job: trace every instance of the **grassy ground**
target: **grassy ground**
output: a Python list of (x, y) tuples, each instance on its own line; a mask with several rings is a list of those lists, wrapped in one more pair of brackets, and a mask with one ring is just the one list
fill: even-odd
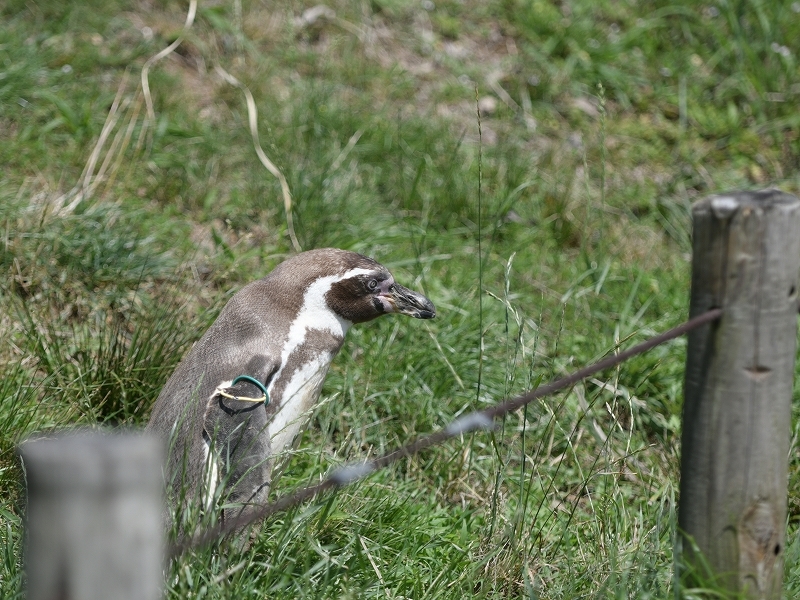
[[(256, 101), (260, 143), (289, 181), (295, 235), (302, 248), (337, 246), (370, 254), (391, 268), (400, 281), (432, 297), (440, 315), (431, 323), (388, 318), (353, 330), (325, 383), (322, 404), (280, 479), (276, 495), (316, 480), (335, 465), (379, 453), (446, 424), (453, 416), (497, 401), (682, 321), (688, 312), (689, 204), (709, 192), (771, 186), (800, 193), (800, 77), (796, 41), (800, 36), (800, 3), (785, 1), (690, 2), (583, 0), (553, 4), (536, 0), (334, 1), (335, 17), (302, 20), (310, 2), (202, 1), (176, 52), (149, 67), (152, 120), (139, 81), (146, 60), (180, 37), (188, 8), (184, 2), (7, 0), (0, 5), (0, 269), (0, 477), (1, 597), (19, 594), (22, 494), (14, 444), (30, 432), (76, 424), (141, 425), (172, 368), (235, 291), (293, 252), (279, 182), (261, 166), (252, 145), (244, 93), (224, 80), (218, 67), (246, 84)], [(672, 586), (684, 342), (676, 341), (509, 418), (498, 431), (446, 444), (345, 490), (269, 520), (248, 553), (226, 548), (185, 556), (171, 566), (167, 597), (654, 598), (698, 595)], [(786, 598), (799, 595), (800, 452), (792, 447)]]

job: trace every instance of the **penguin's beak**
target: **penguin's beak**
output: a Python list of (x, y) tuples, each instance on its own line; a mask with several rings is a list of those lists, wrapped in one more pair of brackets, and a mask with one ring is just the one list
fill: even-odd
[(419, 319), (430, 319), (435, 317), (436, 313), (435, 307), (431, 301), (423, 295), (398, 284), (394, 282), (383, 296), (394, 309), (392, 312), (403, 314)]

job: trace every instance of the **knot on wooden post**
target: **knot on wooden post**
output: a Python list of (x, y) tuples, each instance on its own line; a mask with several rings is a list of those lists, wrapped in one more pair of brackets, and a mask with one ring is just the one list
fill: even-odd
[(749, 598), (779, 599), (781, 589), (787, 503), (788, 450), (791, 437), (791, 402), (796, 351), (800, 250), (800, 199), (777, 190), (729, 193), (704, 199), (693, 206), (693, 250), (690, 316), (698, 315), (713, 307), (724, 308), (722, 319), (690, 333), (688, 341), (683, 419), (679, 522), (680, 530), (695, 542), (701, 558), (688, 549), (683, 559), (696, 566), (707, 564), (720, 585)]
[(740, 571), (743, 575), (743, 582), (747, 588), (757, 590), (759, 594), (766, 594), (769, 589), (776, 561), (783, 551), (781, 530), (783, 523), (778, 522), (774, 504), (767, 501), (758, 501), (746, 510), (738, 528), (738, 544), (740, 556)]

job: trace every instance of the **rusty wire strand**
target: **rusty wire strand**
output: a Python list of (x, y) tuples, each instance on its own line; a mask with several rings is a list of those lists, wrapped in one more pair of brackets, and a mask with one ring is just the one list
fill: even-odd
[(362, 478), (403, 458), (412, 456), (426, 449), (468, 432), (481, 429), (491, 429), (497, 417), (513, 412), (535, 400), (569, 387), (596, 373), (618, 365), (633, 357), (709, 323), (719, 319), (723, 312), (721, 308), (714, 308), (624, 351), (611, 355), (561, 378), (539, 387), (529, 392), (504, 401), (486, 409), (462, 415), (444, 428), (376, 458), (365, 462), (345, 465), (336, 469), (322, 482), (298, 490), (254, 511), (223, 524), (218, 524), (191, 538), (182, 540), (170, 547), (169, 557), (174, 558), (189, 550), (202, 547), (221, 539), (234, 532), (274, 514), (295, 506), (331, 488), (341, 488)]

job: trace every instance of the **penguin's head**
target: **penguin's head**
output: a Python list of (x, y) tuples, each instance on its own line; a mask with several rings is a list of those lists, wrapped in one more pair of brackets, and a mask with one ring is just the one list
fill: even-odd
[(320, 289), (324, 294), (325, 305), (340, 317), (351, 323), (364, 323), (385, 314), (403, 314), (420, 319), (434, 318), (436, 313), (434, 305), (428, 298), (397, 283), (388, 269), (369, 257), (353, 252), (329, 248), (304, 252), (283, 263), (278, 268), (290, 270), (286, 274), (298, 281), (309, 278), (309, 286), (324, 280), (326, 284)]
[(341, 256), (347, 267), (340, 280), (333, 282), (325, 297), (328, 306), (343, 318), (353, 323), (366, 322), (385, 314), (398, 313), (421, 319), (435, 318), (435, 308), (432, 302), (425, 296), (396, 283), (392, 275), (385, 267), (368, 257), (352, 252), (348, 252)]

